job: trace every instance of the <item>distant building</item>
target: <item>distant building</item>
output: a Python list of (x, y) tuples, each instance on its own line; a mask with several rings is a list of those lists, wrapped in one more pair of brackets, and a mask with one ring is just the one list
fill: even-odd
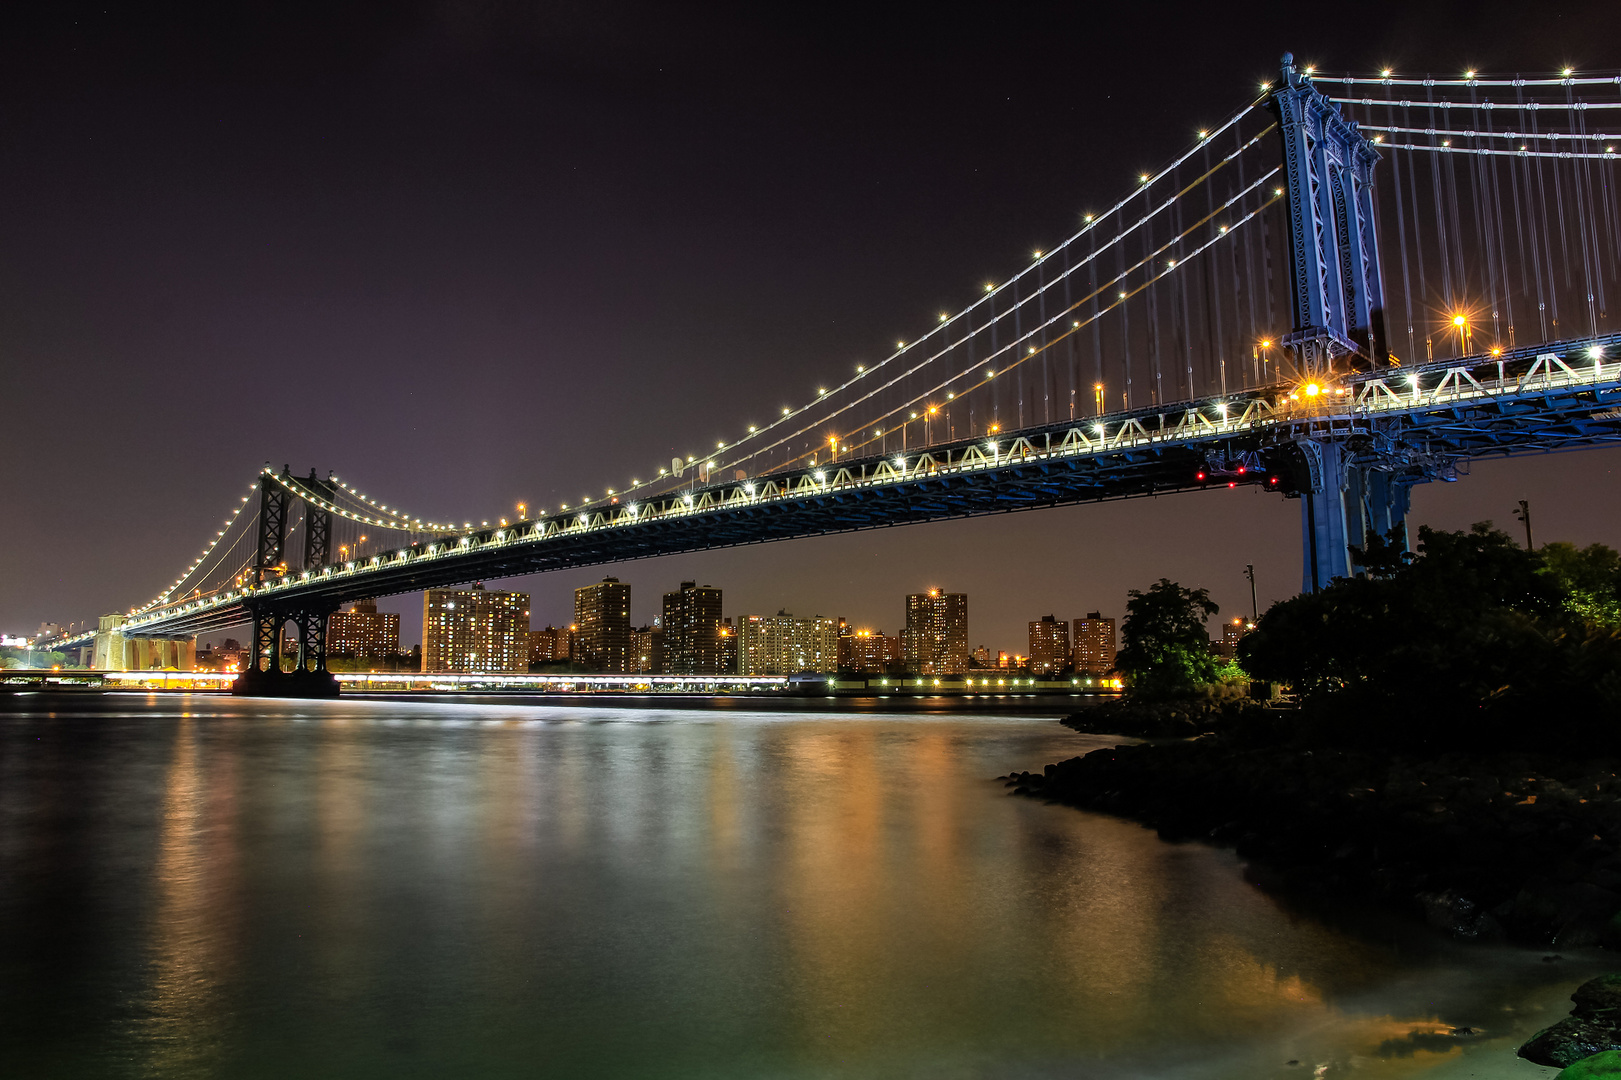
[(937, 589), (921, 594), (909, 594), (906, 599), (906, 626), (900, 637), (901, 650), (907, 665), (922, 674), (962, 674), (968, 668), (967, 595), (944, 593)]
[(1254, 629), (1254, 625), (1241, 618), (1235, 618), (1223, 624), (1222, 637), (1216, 651), (1222, 656), (1229, 659), (1235, 658), (1237, 647), (1242, 638)]
[(733, 675), (738, 673), (740, 660), (740, 635), (731, 618), (722, 618), (721, 626), (717, 630), (719, 642), (717, 654), (718, 658), (719, 674)]
[(1074, 667), (1077, 672), (1092, 675), (1106, 674), (1113, 669), (1116, 653), (1115, 619), (1102, 617), (1099, 612), (1091, 612), (1084, 618), (1073, 619), (1073, 635)]
[(1033, 675), (1054, 675), (1069, 665), (1071, 661), (1069, 624), (1049, 614), (1039, 620), (1028, 623), (1029, 657), (1029, 668)]
[(529, 594), (517, 592), (486, 591), (481, 584), (465, 590), (430, 589), (424, 595), (422, 672), (525, 672), (528, 668), (529, 642)]
[(573, 660), (592, 671), (621, 674), (630, 672), (632, 648), (630, 614), (630, 586), (613, 577), (605, 577), (601, 582), (575, 590), (575, 629), (573, 644)]
[(971, 665), (980, 668), (988, 668), (992, 666), (993, 658), (988, 647), (981, 645), (974, 650), (971, 655)]
[(549, 625), (543, 629), (530, 631), (528, 636), (529, 648), (529, 664), (534, 665), (569, 660), (571, 653), (571, 632), (569, 627), (554, 627)]
[(896, 637), (883, 635), (882, 630), (856, 629), (838, 638), (838, 670), (851, 673), (874, 672), (880, 673), (887, 670), (889, 664), (900, 659), (899, 644)]
[(711, 586), (698, 586), (694, 581), (683, 581), (677, 591), (663, 595), (661, 624), (663, 628), (666, 669), (671, 674), (715, 674), (723, 672), (720, 631), (722, 624), (722, 590)]
[(198, 650), (194, 654), (195, 670), (202, 671), (240, 672), (248, 666), (248, 652), (235, 638), (225, 638), (220, 645)]
[(836, 670), (838, 653), (837, 621), (830, 618), (797, 619), (784, 610), (773, 616), (749, 615), (740, 625), (739, 673), (746, 675), (785, 675), (803, 672), (831, 672)]
[(374, 600), (361, 600), (352, 604), (346, 609), (334, 613), (329, 617), (326, 644), (328, 655), (350, 656), (359, 659), (376, 659), (396, 655), (399, 651), (400, 615), (390, 612), (378, 612)]
[(630, 667), (632, 674), (663, 674), (667, 671), (666, 633), (662, 627), (655, 624), (632, 630), (632, 649)]

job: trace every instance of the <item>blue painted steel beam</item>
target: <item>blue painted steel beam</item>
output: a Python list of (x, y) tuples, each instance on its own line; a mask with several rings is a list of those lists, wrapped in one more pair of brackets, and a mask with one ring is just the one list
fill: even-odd
[[(1564, 376), (1520, 383), (1551, 353), (1579, 373), (1588, 349), (1621, 359), (1621, 334), (1595, 340), (1530, 347), (1503, 353), (1351, 375), (1340, 382), (1347, 392), (1314, 412), (1282, 412), (1251, 427), (1178, 440), (1146, 441), (1078, 454), (1053, 453), (956, 471), (907, 476), (906, 480), (835, 488), (625, 524), (502, 543), (489, 543), (496, 529), (469, 534), (480, 542), (466, 553), (407, 560), (349, 574), (330, 574), (256, 593), (252, 602), (296, 610), (430, 588), (694, 551), (874, 528), (1178, 492), (1210, 486), (1255, 486), (1287, 473), (1289, 456), (1306, 444), (1334, 447), (1347, 467), (1363, 471), (1350, 520), (1327, 521), (1318, 548), (1337, 547), (1318, 564), (1338, 570), (1346, 543), (1359, 543), (1366, 527), (1381, 522), (1383, 532), (1405, 513), (1405, 490), (1415, 483), (1451, 478), (1458, 463), (1474, 458), (1552, 452), (1621, 443), (1621, 373), (1611, 360), (1607, 378), (1572, 386)], [(1223, 404), (1235, 415), (1259, 400), (1284, 400), (1296, 387), (1279, 387), (1004, 434), (997, 444), (1004, 450), (1023, 438), (1039, 449), (1060, 444), (1067, 433), (1102, 423), (1112, 433), (1133, 422), (1153, 432), (1191, 412), (1215, 417)], [(233, 603), (206, 610), (179, 611), (126, 628), (130, 636), (178, 636), (219, 630), (246, 620), (245, 604)], [(1406, 388), (1412, 379), (1427, 397), (1409, 407), (1373, 408), (1358, 404), (1377, 381)], [(868, 457), (752, 479), (790, 485), (843, 468), (871, 475), (887, 458)], [(1502, 377), (1511, 392), (1436, 398), (1433, 389), (1469, 370), (1479, 379)], [(723, 495), (739, 485), (733, 482), (667, 492), (647, 506), (672, 506), (684, 496)], [(971, 441), (929, 447), (927, 453), (959, 459)], [(1264, 468), (1220, 472), (1220, 462), (1260, 462)], [(1312, 538), (1303, 531), (1306, 562)]]

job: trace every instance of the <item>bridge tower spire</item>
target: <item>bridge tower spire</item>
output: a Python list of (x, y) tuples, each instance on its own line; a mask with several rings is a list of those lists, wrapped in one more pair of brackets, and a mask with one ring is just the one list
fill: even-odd
[(1281, 58), (1281, 78), (1270, 99), (1282, 138), (1290, 243), (1290, 288), (1294, 327), (1282, 342), (1295, 350), (1302, 376), (1326, 377), (1337, 358), (1346, 357), (1363, 368), (1384, 366), (1388, 356), (1383, 322), (1384, 300), (1373, 204), (1373, 168), (1381, 158), (1374, 145), (1305, 75), (1296, 71), (1291, 53)]
[[(1374, 145), (1295, 65), (1292, 54), (1282, 55), (1280, 78), (1269, 102), (1281, 134), (1289, 223), (1290, 287), (1293, 327), (1282, 343), (1295, 351), (1298, 376), (1318, 384), (1350, 370), (1380, 369), (1390, 363), (1384, 325), (1384, 299), (1373, 198), (1374, 168), (1381, 157)], [(1303, 591), (1312, 592), (1356, 571), (1351, 547), (1367, 548), (1372, 535), (1405, 543), (1411, 484), (1420, 479), (1399, 454), (1370, 454), (1329, 427), (1301, 433), (1294, 443), (1304, 462), (1301, 484)]]

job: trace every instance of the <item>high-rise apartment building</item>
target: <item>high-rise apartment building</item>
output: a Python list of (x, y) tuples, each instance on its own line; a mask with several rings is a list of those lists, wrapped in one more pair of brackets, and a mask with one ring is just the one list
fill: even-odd
[(527, 672), (529, 652), (529, 595), (518, 592), (486, 591), (481, 584), (463, 590), (430, 589), (424, 595), (422, 671), (427, 672)]
[(1074, 665), (1077, 672), (1092, 675), (1108, 674), (1113, 668), (1116, 655), (1116, 631), (1114, 618), (1103, 618), (1098, 612), (1091, 612), (1084, 618), (1073, 619), (1073, 637)]
[(774, 616), (749, 615), (740, 625), (739, 673), (746, 675), (784, 675), (805, 672), (825, 673), (837, 670), (838, 630), (836, 619), (817, 617), (799, 620), (783, 610)]
[(716, 674), (722, 672), (720, 629), (722, 625), (722, 590), (709, 586), (699, 586), (693, 581), (683, 581), (677, 591), (664, 594), (662, 608), (666, 670), (672, 674)]
[(718, 657), (719, 674), (734, 675), (738, 673), (740, 660), (740, 641), (738, 629), (730, 617), (725, 617), (717, 631), (719, 640)]
[(906, 597), (907, 623), (900, 640), (904, 661), (921, 674), (962, 674), (968, 668), (967, 594), (948, 594), (936, 589), (922, 594), (911, 594)]
[(883, 635), (882, 630), (854, 629), (838, 638), (838, 670), (856, 673), (881, 673), (887, 670), (889, 663), (901, 659), (897, 637)]
[(573, 658), (576, 663), (595, 671), (621, 674), (630, 672), (632, 649), (630, 614), (630, 586), (612, 577), (605, 577), (602, 582), (575, 590), (575, 629), (573, 644)]
[(1029, 669), (1033, 675), (1053, 675), (1069, 665), (1071, 656), (1069, 624), (1049, 614), (1028, 624), (1029, 644)]
[(543, 629), (529, 631), (529, 661), (531, 665), (569, 660), (571, 653), (571, 632), (569, 627), (554, 627), (549, 625)]
[(667, 672), (666, 632), (657, 623), (632, 630), (632, 649), (630, 667), (632, 674), (663, 674)]
[(1235, 618), (1223, 624), (1222, 639), (1217, 648), (1219, 655), (1229, 659), (1235, 658), (1238, 645), (1244, 636), (1254, 629), (1254, 624), (1240, 618)]
[(398, 654), (399, 648), (400, 616), (396, 613), (379, 613), (374, 600), (361, 600), (329, 616), (326, 643), (328, 655), (349, 656), (359, 659), (377, 659)]

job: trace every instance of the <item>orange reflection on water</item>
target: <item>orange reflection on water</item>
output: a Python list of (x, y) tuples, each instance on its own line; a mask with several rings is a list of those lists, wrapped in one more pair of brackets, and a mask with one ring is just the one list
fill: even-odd
[(207, 755), (200, 745), (204, 730), (188, 712), (176, 724), (172, 756), (163, 786), (156, 858), (152, 875), (156, 903), (148, 934), (150, 975), (143, 1031), (150, 1067), (156, 1076), (183, 1072), (214, 1059), (229, 1034), (219, 996), (240, 960), (232, 946), (241, 917), (235, 762), (234, 755)]

